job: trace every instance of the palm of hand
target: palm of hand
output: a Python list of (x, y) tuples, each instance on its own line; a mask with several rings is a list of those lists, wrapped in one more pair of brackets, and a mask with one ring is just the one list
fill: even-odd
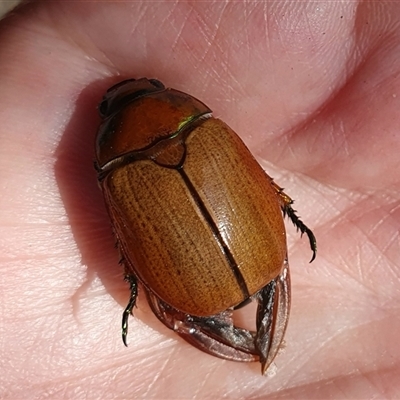
[[(293, 8), (273, 3), (237, 4), (128, 4), (52, 3), (31, 5), (27, 10), (3, 23), (1, 135), (2, 189), (2, 324), (2, 395), (13, 397), (39, 396), (45, 393), (75, 397), (78, 392), (90, 397), (206, 398), (227, 395), (234, 397), (344, 397), (396, 396), (398, 385), (400, 347), (397, 342), (399, 297), (399, 257), (398, 134), (399, 43), (398, 6), (394, 3), (302, 3)], [(98, 123), (95, 106), (117, 74), (127, 77), (155, 77), (204, 101), (243, 138), (270, 174), (296, 201), (296, 209), (318, 237), (319, 252), (316, 262), (309, 265), (308, 245), (288, 226), (293, 288), (293, 308), (284, 350), (276, 360), (276, 375), (261, 378), (257, 366), (225, 362), (192, 349), (156, 321), (142, 299), (130, 325), (129, 350), (119, 341), (120, 315), (129, 293), (117, 264), (117, 254), (92, 167), (94, 134)]]

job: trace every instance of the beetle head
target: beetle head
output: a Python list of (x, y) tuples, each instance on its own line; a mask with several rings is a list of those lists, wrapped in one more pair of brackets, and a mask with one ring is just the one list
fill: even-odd
[(130, 79), (120, 82), (108, 89), (101, 102), (98, 109), (101, 118), (105, 119), (132, 101), (140, 97), (150, 93), (164, 90), (165, 86), (160, 81), (153, 79), (142, 78), (140, 79)]

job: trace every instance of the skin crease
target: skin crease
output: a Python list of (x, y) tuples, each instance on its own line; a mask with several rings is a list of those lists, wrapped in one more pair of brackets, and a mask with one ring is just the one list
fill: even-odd
[[(223, 398), (395, 398), (400, 396), (400, 348), (398, 337), (400, 326), (399, 253), (400, 81), (400, 5), (396, 2), (294, 2), (281, 0), (266, 2), (39, 2), (25, 5), (0, 23), (0, 178), (2, 193), (0, 200), (0, 305), (0, 398), (38, 398)], [(234, 363), (214, 358), (191, 347), (155, 319), (141, 293), (134, 317), (130, 319), (129, 348), (123, 346), (120, 337), (120, 319), (130, 291), (123, 281), (114, 240), (93, 167), (93, 143), (99, 120), (96, 107), (106, 89), (121, 79), (145, 77), (157, 78), (167, 85), (199, 97), (241, 136), (266, 170), (296, 200), (295, 208), (317, 237), (319, 247), (316, 262), (308, 264), (311, 255), (306, 238), (301, 238), (287, 222), (293, 303), (285, 347), (268, 376), (260, 376), (259, 365)], [(249, 323), (254, 316), (254, 309), (241, 313), (242, 322)]]

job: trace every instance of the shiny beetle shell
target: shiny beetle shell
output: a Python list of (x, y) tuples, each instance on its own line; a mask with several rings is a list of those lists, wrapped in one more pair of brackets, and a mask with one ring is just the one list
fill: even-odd
[[(212, 117), (210, 109), (194, 97), (173, 89), (167, 89), (157, 79), (127, 80), (109, 89), (99, 108), (103, 121), (96, 138), (96, 164), (100, 183), (125, 267), (126, 278), (131, 283), (131, 300), (124, 315), (123, 324), (124, 342), (127, 330), (127, 317), (135, 303), (137, 292), (137, 281), (142, 283), (154, 312), (162, 322), (201, 349), (219, 357), (243, 361), (261, 360), (265, 372), (270, 348), (263, 352), (246, 331), (232, 326), (237, 332), (226, 338), (219, 328), (215, 331), (209, 325), (221, 320), (221, 315), (258, 296), (259, 305), (258, 320), (268, 316), (270, 326), (277, 311), (261, 305), (268, 298), (278, 306), (280, 296), (287, 298), (282, 337), (286, 326), (290, 297), (288, 277), (286, 238), (282, 212), (287, 213), (297, 227), (308, 235), (314, 254), (316, 249), (315, 239), (310, 230), (298, 219), (290, 205), (292, 202), (262, 169), (237, 135), (222, 121)], [(240, 348), (236, 342), (246, 334), (246, 343)], [(279, 289), (264, 289), (272, 282), (276, 283)], [(274, 342), (271, 328), (265, 339)], [(212, 347), (222, 347), (216, 353)], [(258, 332), (263, 322), (258, 321)], [(278, 284), (287, 278), (284, 286)]]

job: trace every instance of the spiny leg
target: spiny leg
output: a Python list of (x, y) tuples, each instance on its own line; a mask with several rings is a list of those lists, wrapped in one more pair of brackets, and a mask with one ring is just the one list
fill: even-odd
[(257, 332), (255, 342), (256, 347), (260, 357), (260, 361), (262, 368), (262, 374), (264, 374), (276, 356), (282, 344), (286, 329), (289, 317), (291, 296), (290, 283), (290, 274), (287, 260), (285, 260), (284, 266), (282, 272), (278, 277), (263, 288), (257, 295), (258, 304), (257, 315)]
[(132, 311), (136, 303), (137, 293), (137, 278), (133, 275), (126, 275), (125, 277), (125, 281), (129, 282), (130, 286), (130, 292), (131, 292), (129, 301), (123, 313), (122, 320), (122, 339), (125, 346), (127, 346), (128, 323), (128, 318), (132, 315)]
[(159, 299), (151, 293), (147, 292), (149, 303), (154, 313), (161, 322), (169, 328), (173, 330), (189, 343), (201, 350), (207, 353), (220, 358), (236, 361), (249, 362), (259, 360), (255, 346), (255, 333), (244, 329), (239, 328), (233, 325), (232, 314), (232, 310), (228, 310), (222, 313), (208, 317), (197, 317), (186, 314), (174, 309)]
[(146, 292), (150, 306), (159, 320), (170, 329), (177, 333), (188, 342), (199, 349), (207, 353), (220, 358), (236, 361), (261, 361), (263, 375), (276, 356), (282, 344), (288, 321), (290, 306), (290, 277), (288, 263), (285, 259), (282, 271), (278, 277), (263, 288), (255, 297), (258, 301), (257, 318), (257, 332), (239, 328), (233, 325), (232, 314), (232, 309), (209, 317), (197, 317), (183, 313), (169, 306), (150, 292)]
[(280, 199), (281, 204), (281, 208), (284, 215), (287, 215), (292, 222), (301, 233), (301, 235), (306, 234), (309, 240), (311, 249), (312, 249), (313, 253), (310, 263), (315, 259), (317, 250), (317, 246), (316, 239), (313, 233), (300, 219), (296, 214), (296, 210), (292, 208), (293, 201), (283, 190), (283, 188), (279, 187), (273, 180), (271, 183), (273, 187), (276, 191)]

